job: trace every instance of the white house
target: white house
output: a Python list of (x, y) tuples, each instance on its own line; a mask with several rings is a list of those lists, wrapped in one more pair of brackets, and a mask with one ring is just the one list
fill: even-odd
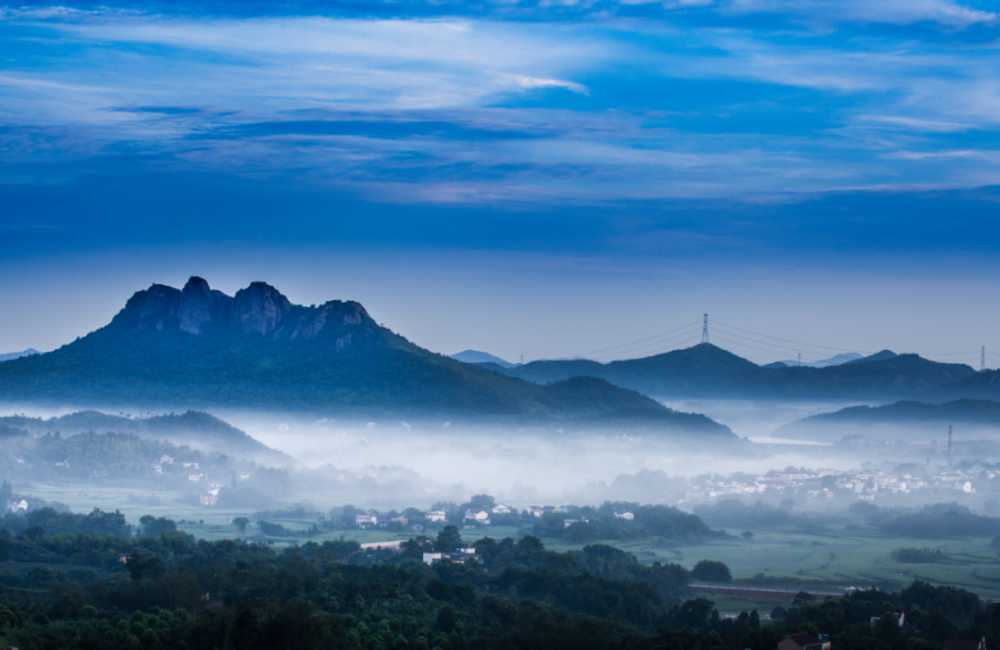
[(619, 512), (614, 513), (615, 518), (623, 519), (629, 521), (635, 520), (634, 514), (628, 511), (619, 513)]
[(578, 523), (589, 523), (589, 519), (583, 517), (579, 519), (567, 519), (564, 521), (564, 525), (567, 529), (571, 526)]
[(482, 561), (476, 554), (475, 548), (459, 548), (453, 553), (439, 552), (427, 553), (423, 553), (423, 562), (431, 566), (435, 562), (443, 559), (447, 559), (454, 562)]
[(424, 515), (426, 520), (432, 522), (444, 522), (446, 519), (446, 513), (443, 511), (428, 511), (424, 513)]
[(492, 508), (492, 514), (510, 514), (512, 510), (510, 507), (500, 504), (499, 504)]
[(470, 521), (480, 525), (489, 525), (490, 523), (489, 513), (481, 510), (470, 510), (472, 509), (466, 511), (464, 518), (465, 521)]
[(356, 525), (362, 528), (369, 526), (375, 526), (378, 522), (378, 518), (376, 514), (372, 512), (367, 512), (365, 513), (360, 513), (356, 514)]
[(25, 500), (21, 499), (22, 500), (13, 500), (7, 501), (6, 506), (6, 510), (11, 513), (16, 513), (20, 511), (26, 512), (28, 508), (28, 504)]

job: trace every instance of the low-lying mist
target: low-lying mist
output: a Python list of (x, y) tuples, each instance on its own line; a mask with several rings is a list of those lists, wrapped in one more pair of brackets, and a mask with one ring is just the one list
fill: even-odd
[[(992, 498), (992, 464), (1000, 461), (1000, 432), (988, 428), (956, 429), (950, 460), (952, 470), (967, 472), (958, 488), (973, 483), (968, 489), (943, 493), (913, 490), (916, 475), (925, 486), (935, 484), (935, 473), (948, 472), (949, 462), (946, 433), (933, 440), (922, 434), (907, 440), (905, 426), (868, 426), (860, 436), (857, 426), (845, 425), (819, 442), (772, 437), (770, 432), (789, 423), (843, 406), (827, 404), (691, 401), (667, 404), (680, 411), (704, 413), (731, 428), (738, 437), (708, 439), (564, 426), (527, 426), (381, 418), (363, 421), (246, 410), (216, 410), (213, 414), (281, 454), (251, 454), (218, 445), (218, 440), (200, 441), (191, 433), (172, 434), (170, 442), (196, 449), (212, 460), (201, 483), (184, 484), (194, 503), (203, 483), (227, 486), (243, 479), (267, 505), (307, 500), (320, 506), (424, 507), (441, 500), (463, 502), (474, 494), (491, 494), (500, 502), (519, 507), (544, 503), (594, 505), (610, 500), (672, 505), (690, 510), (695, 503), (726, 498), (779, 502), (785, 492), (800, 494), (800, 507), (842, 507), (868, 493), (849, 472), (879, 472), (903, 482), (910, 475), (910, 487), (886, 484), (876, 498), (928, 503), (956, 497), (978, 505)], [(815, 484), (768, 486), (760, 477), (797, 468), (841, 476), (835, 497), (816, 496)], [(46, 418), (74, 411), (18, 408), (5, 411)], [(279, 469), (288, 477), (277, 483), (253, 472), (264, 467)], [(59, 476), (55, 468), (44, 476)], [(740, 482), (724, 478), (739, 475)]]

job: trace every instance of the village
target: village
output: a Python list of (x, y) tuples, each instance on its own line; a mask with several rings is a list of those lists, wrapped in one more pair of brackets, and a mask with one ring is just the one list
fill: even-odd
[(911, 472), (888, 472), (872, 469), (839, 471), (832, 469), (814, 469), (788, 467), (783, 470), (773, 470), (758, 476), (739, 473), (725, 477), (717, 475), (704, 475), (690, 479), (681, 504), (702, 503), (720, 499), (745, 497), (758, 498), (777, 495), (802, 498), (806, 501), (850, 502), (855, 501), (884, 501), (904, 495), (950, 498), (964, 495), (989, 494), (1000, 490), (1000, 482), (993, 483), (1000, 472), (987, 470), (956, 469), (951, 471), (923, 472), (914, 467)]

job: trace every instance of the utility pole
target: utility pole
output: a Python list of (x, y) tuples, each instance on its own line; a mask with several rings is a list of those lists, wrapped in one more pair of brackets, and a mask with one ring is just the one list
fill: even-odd
[(703, 319), (703, 327), (701, 343), (705, 344), (709, 342), (708, 325), (708, 315), (706, 312)]
[(523, 362), (524, 354), (520, 355), (520, 364), (523, 365), (524, 361)]
[(950, 472), (953, 468), (952, 453), (952, 425), (949, 425), (948, 434), (948, 466)]
[(981, 372), (985, 370), (986, 369), (985, 346), (982, 346), (981, 355), (981, 361), (980, 370)]

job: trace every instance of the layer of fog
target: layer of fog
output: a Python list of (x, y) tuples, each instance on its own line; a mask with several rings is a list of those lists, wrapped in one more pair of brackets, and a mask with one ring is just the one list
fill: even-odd
[[(844, 471), (864, 466), (888, 471), (904, 462), (939, 466), (947, 458), (944, 443), (883, 446), (875, 444), (807, 444), (770, 438), (772, 429), (813, 414), (836, 410), (844, 405), (697, 401), (667, 403), (676, 410), (704, 413), (729, 426), (743, 441), (692, 444), (661, 436), (523, 429), (515, 425), (473, 426), (424, 421), (405, 422), (397, 418), (376, 418), (369, 422), (246, 411), (208, 409), (213, 414), (269, 446), (291, 455), (295, 464), (288, 467), (297, 489), (288, 499), (308, 499), (318, 504), (397, 507), (424, 506), (438, 500), (464, 501), (474, 493), (487, 493), (514, 507), (552, 503), (598, 504), (607, 498), (676, 505), (683, 496), (683, 479), (708, 474), (724, 476), (737, 472), (758, 475), (790, 466)], [(962, 459), (989, 462), (1000, 461), (1000, 444), (972, 447), (956, 434), (956, 463)], [(44, 418), (75, 412), (76, 407), (55, 410), (26, 406), (0, 410), (0, 415), (17, 413)], [(844, 437), (856, 432), (850, 427), (844, 427)]]

